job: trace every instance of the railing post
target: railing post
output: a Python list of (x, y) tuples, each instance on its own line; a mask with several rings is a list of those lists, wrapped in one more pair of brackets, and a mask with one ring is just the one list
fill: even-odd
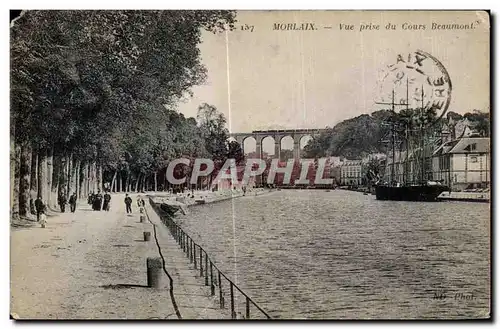
[(205, 253), (205, 285), (208, 286), (208, 256), (206, 252)]
[(250, 300), (247, 296), (246, 299), (246, 319), (250, 319)]
[(189, 241), (190, 251), (189, 253), (190, 263), (193, 263), (193, 241), (190, 237)]
[(221, 309), (224, 308), (224, 300), (222, 291), (221, 274), (219, 270), (218, 272), (219, 289), (219, 297), (220, 307)]
[(197, 269), (197, 265), (196, 250), (196, 245), (193, 241), (194, 248), (193, 249), (193, 257), (194, 265), (194, 269)]
[(203, 251), (201, 247), (200, 248), (200, 277), (204, 276), (203, 275), (203, 258), (202, 260)]
[(213, 278), (213, 265), (211, 261), (210, 262), (210, 274), (211, 290), (211, 295), (214, 296), (215, 294), (215, 288)]
[(236, 319), (235, 307), (234, 302), (234, 293), (233, 284), (230, 280), (230, 289), (231, 307), (231, 317), (232, 319)]

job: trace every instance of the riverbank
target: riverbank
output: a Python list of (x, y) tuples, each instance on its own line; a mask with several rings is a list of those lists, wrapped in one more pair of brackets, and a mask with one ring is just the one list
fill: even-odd
[(162, 192), (151, 192), (146, 194), (147, 197), (151, 197), (155, 203), (170, 202), (179, 202), (187, 206), (193, 206), (207, 204), (224, 201), (246, 196), (257, 196), (268, 193), (274, 190), (267, 190), (263, 188), (248, 189), (245, 194), (242, 190), (224, 190), (212, 192), (213, 191), (194, 191), (194, 193), (188, 192), (184, 193), (173, 194)]
[(123, 195), (114, 194), (110, 212), (94, 212), (87, 204), (79, 203), (76, 213), (60, 213), (49, 217), (45, 230), (38, 225), (11, 226), (11, 315), (18, 319), (178, 319), (170, 297), (166, 277), (162, 289), (147, 288), (146, 257), (159, 257), (159, 247), (165, 260), (166, 268), (172, 277), (176, 303), (183, 319), (220, 319), (231, 318), (226, 310), (220, 310), (210, 296), (210, 290), (199, 277), (166, 229), (161, 225), (156, 225), (157, 245), (154, 236), (148, 242), (143, 241), (143, 231), (154, 232), (152, 222), (140, 223), (138, 208), (133, 204), (133, 214), (126, 214), (123, 204)]

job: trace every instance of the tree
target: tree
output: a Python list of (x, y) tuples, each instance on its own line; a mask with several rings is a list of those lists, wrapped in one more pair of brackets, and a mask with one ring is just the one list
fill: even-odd
[[(158, 154), (157, 136), (138, 134), (147, 127), (154, 131), (159, 128), (159, 119), (170, 113), (164, 105), (172, 105), (195, 85), (204, 81), (206, 72), (199, 58), (198, 44), (201, 40), (201, 28), (215, 33), (233, 25), (235, 12), (229, 11), (27, 11), (17, 20), (11, 30), (11, 119), (13, 150), (30, 149), (37, 160), (39, 171), (36, 175), (41, 184), (38, 188), (44, 199), (54, 190), (50, 185), (56, 184), (57, 190), (70, 189), (79, 190), (81, 194), (102, 186), (103, 169), (114, 171), (115, 180), (118, 171), (127, 171), (127, 188), (130, 184), (129, 170), (136, 171), (134, 179), (144, 185), (146, 175), (156, 164), (149, 152), (152, 148)], [(12, 175), (11, 188), (14, 208), (25, 209), (26, 204), (17, 206), (17, 197), (26, 193), (26, 183), (18, 175)], [(20, 168), (32, 172), (29, 157), (13, 152), (11, 165), (13, 174)], [(48, 168), (54, 168), (53, 174), (48, 175)]]
[(200, 105), (198, 109), (197, 120), (198, 126), (202, 137), (205, 141), (204, 145), (207, 152), (211, 157), (214, 162), (214, 170), (212, 174), (213, 178), (217, 174), (219, 169), (221, 168), (228, 157), (228, 141), (229, 133), (226, 127), (226, 120), (223, 114), (218, 112), (215, 106), (205, 103)]

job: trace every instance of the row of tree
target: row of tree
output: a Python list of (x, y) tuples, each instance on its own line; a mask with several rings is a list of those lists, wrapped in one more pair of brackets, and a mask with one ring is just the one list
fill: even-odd
[(202, 83), (207, 75), (201, 61), (198, 47), (203, 29), (216, 33), (233, 27), (235, 13), (231, 11), (26, 11), (11, 25), (11, 204), (12, 218), (30, 215), (30, 200), (40, 196), (51, 207), (56, 205), (57, 195), (75, 192), (81, 197), (106, 186), (113, 191), (135, 191), (158, 188), (157, 174), (165, 169), (171, 159), (179, 157), (212, 157), (219, 161), (230, 152), (236, 152), (238, 147), (227, 145), (227, 131), (220, 128), (226, 121), (214, 108), (205, 104), (200, 107), (198, 123), (194, 118), (186, 118), (174, 110), (175, 104), (189, 92), (192, 86)]

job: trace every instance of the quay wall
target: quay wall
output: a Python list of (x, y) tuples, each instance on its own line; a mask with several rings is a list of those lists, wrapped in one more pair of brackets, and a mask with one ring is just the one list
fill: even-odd
[[(158, 222), (163, 223), (163, 228), (168, 231), (191, 264), (195, 274), (209, 289), (215, 305), (223, 312), (229, 312), (231, 319), (270, 319), (269, 314), (263, 309), (228, 276), (220, 270), (205, 249), (190, 237), (175, 220), (174, 217), (164, 212), (159, 206), (162, 196), (158, 195), (159, 202), (155, 202), (155, 196), (149, 195), (149, 206)], [(208, 198), (206, 203), (212, 203), (224, 201), (245, 196), (241, 193), (234, 191), (230, 193), (221, 193)], [(247, 196), (256, 196), (269, 192), (262, 189), (257, 189), (246, 193)], [(196, 205), (200, 205), (200, 203), (185, 204), (190, 207)]]

